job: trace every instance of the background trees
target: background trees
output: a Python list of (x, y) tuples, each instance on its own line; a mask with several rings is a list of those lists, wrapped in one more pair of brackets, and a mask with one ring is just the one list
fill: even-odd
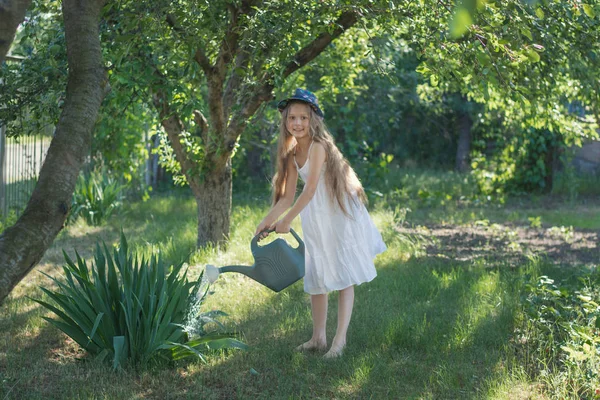
[[(93, 86), (83, 89), (66, 78), (83, 65), (69, 54), (67, 26), (62, 29), (59, 2), (35, 3), (17, 38), (14, 51), (26, 59), (19, 65), (3, 65), (0, 118), (7, 123), (9, 134), (18, 135), (34, 131), (49, 121), (57, 124), (56, 143), (69, 120), (65, 118), (73, 90), (85, 90), (88, 110), (95, 109), (101, 91), (99, 64), (105, 70), (112, 90), (104, 100), (91, 148), (106, 167), (129, 180), (138, 179), (146, 155), (147, 138), (159, 134), (161, 163), (174, 174), (176, 182), (188, 184), (196, 200), (198, 215), (197, 245), (226, 242), (229, 232), (234, 167), (237, 176), (265, 183), (277, 116), (274, 99), (301, 85), (317, 92), (327, 115), (327, 121), (339, 143), (366, 182), (381, 180), (390, 163), (474, 170), (483, 194), (515, 190), (549, 190), (553, 167), (561, 148), (595, 135), (598, 115), (598, 21), (600, 13), (598, 2), (459, 1), (385, 2), (298, 2), (294, 1), (140, 2), (125, 0), (107, 4), (99, 15), (103, 62), (94, 58)], [(90, 138), (69, 151), (77, 160), (61, 156), (50, 169), (55, 174), (64, 167), (68, 172), (61, 196), (68, 200), (83, 158), (90, 153)], [(90, 110), (80, 131), (90, 132), (96, 115)], [(45, 236), (45, 247), (62, 224), (60, 216)], [(41, 176), (36, 194), (51, 199)], [(42, 209), (33, 199), (25, 216)], [(89, 50), (90, 42), (83, 41), (79, 51)], [(29, 120), (18, 119), (27, 110)], [(35, 256), (23, 271), (35, 264)]]

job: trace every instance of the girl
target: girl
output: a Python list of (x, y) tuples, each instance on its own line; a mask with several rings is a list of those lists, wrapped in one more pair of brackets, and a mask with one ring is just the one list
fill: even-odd
[[(277, 171), (274, 178), (273, 197), (273, 207), (254, 232), (261, 240), (268, 235), (267, 230), (274, 229), (278, 233), (287, 233), (294, 218), (300, 213), (305, 244), (305, 266), (304, 291), (311, 295), (311, 305), (313, 324), (312, 338), (296, 350), (322, 350), (327, 348), (326, 329), (328, 292), (339, 290), (339, 301), (337, 330), (330, 349), (324, 356), (330, 358), (340, 356), (346, 344), (346, 336), (354, 301), (354, 286), (373, 280), (377, 274), (372, 259), (386, 248), (364, 205), (366, 198), (364, 191), (355, 173), (336, 146), (323, 121), (324, 115), (314, 94), (298, 88), (293, 96), (279, 102), (278, 108), (282, 115), (277, 156)], [(298, 174), (305, 183), (303, 191), (294, 204)], [(287, 215), (276, 221), (288, 209)]]

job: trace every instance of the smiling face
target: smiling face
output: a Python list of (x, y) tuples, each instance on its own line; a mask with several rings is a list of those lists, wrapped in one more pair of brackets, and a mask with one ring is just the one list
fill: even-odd
[(309, 135), (310, 117), (310, 109), (309, 105), (302, 103), (293, 103), (288, 106), (289, 107), (286, 120), (286, 127), (289, 132), (297, 139), (299, 139)]

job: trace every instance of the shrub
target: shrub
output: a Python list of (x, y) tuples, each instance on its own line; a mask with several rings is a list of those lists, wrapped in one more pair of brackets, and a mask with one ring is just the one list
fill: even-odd
[[(203, 360), (202, 348), (219, 348), (230, 347), (245, 348), (244, 344), (236, 340), (229, 334), (194, 330), (198, 337), (190, 337), (185, 325), (188, 320), (198, 318), (198, 308), (206, 296), (206, 291), (201, 295), (200, 279), (196, 281), (187, 281), (187, 270), (182, 271), (182, 263), (168, 267), (159, 256), (153, 255), (148, 260), (129, 253), (125, 236), (121, 234), (120, 247), (111, 252), (104, 243), (102, 248), (98, 244), (91, 269), (77, 253), (77, 262), (73, 262), (65, 252), (64, 281), (50, 277), (59, 288), (55, 291), (41, 288), (57, 305), (53, 305), (41, 300), (34, 300), (55, 313), (58, 319), (44, 318), (70, 337), (91, 354), (102, 360), (108, 357), (113, 360), (113, 368), (118, 368), (127, 361), (136, 364), (144, 364), (158, 357), (173, 359), (195, 356)], [(211, 315), (207, 313), (202, 321), (210, 320)]]
[(79, 217), (84, 218), (88, 225), (97, 226), (102, 224), (121, 206), (122, 193), (126, 186), (120, 184), (113, 178), (100, 172), (93, 172), (89, 174), (81, 174), (78, 178), (72, 201), (71, 212), (69, 218), (69, 222), (73, 222)]
[(547, 276), (542, 276), (533, 284), (527, 284), (527, 296), (525, 300), (525, 310), (527, 318), (522, 340), (527, 343), (529, 350), (529, 367), (543, 378), (549, 393), (558, 398), (597, 398), (600, 386), (600, 338), (599, 334), (600, 324), (600, 295), (599, 276), (597, 271), (578, 272), (576, 281), (564, 281), (557, 283)]

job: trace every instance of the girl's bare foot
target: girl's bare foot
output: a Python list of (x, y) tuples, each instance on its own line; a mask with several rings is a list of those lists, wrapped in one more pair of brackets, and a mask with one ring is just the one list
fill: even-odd
[(331, 359), (340, 357), (344, 354), (343, 353), (345, 347), (345, 343), (340, 344), (332, 343), (332, 345), (328, 352), (323, 356), (326, 359)]
[(318, 340), (312, 339), (296, 347), (296, 351), (301, 351), (299, 352), (305, 351), (324, 350), (328, 347), (327, 346), (326, 340)]

